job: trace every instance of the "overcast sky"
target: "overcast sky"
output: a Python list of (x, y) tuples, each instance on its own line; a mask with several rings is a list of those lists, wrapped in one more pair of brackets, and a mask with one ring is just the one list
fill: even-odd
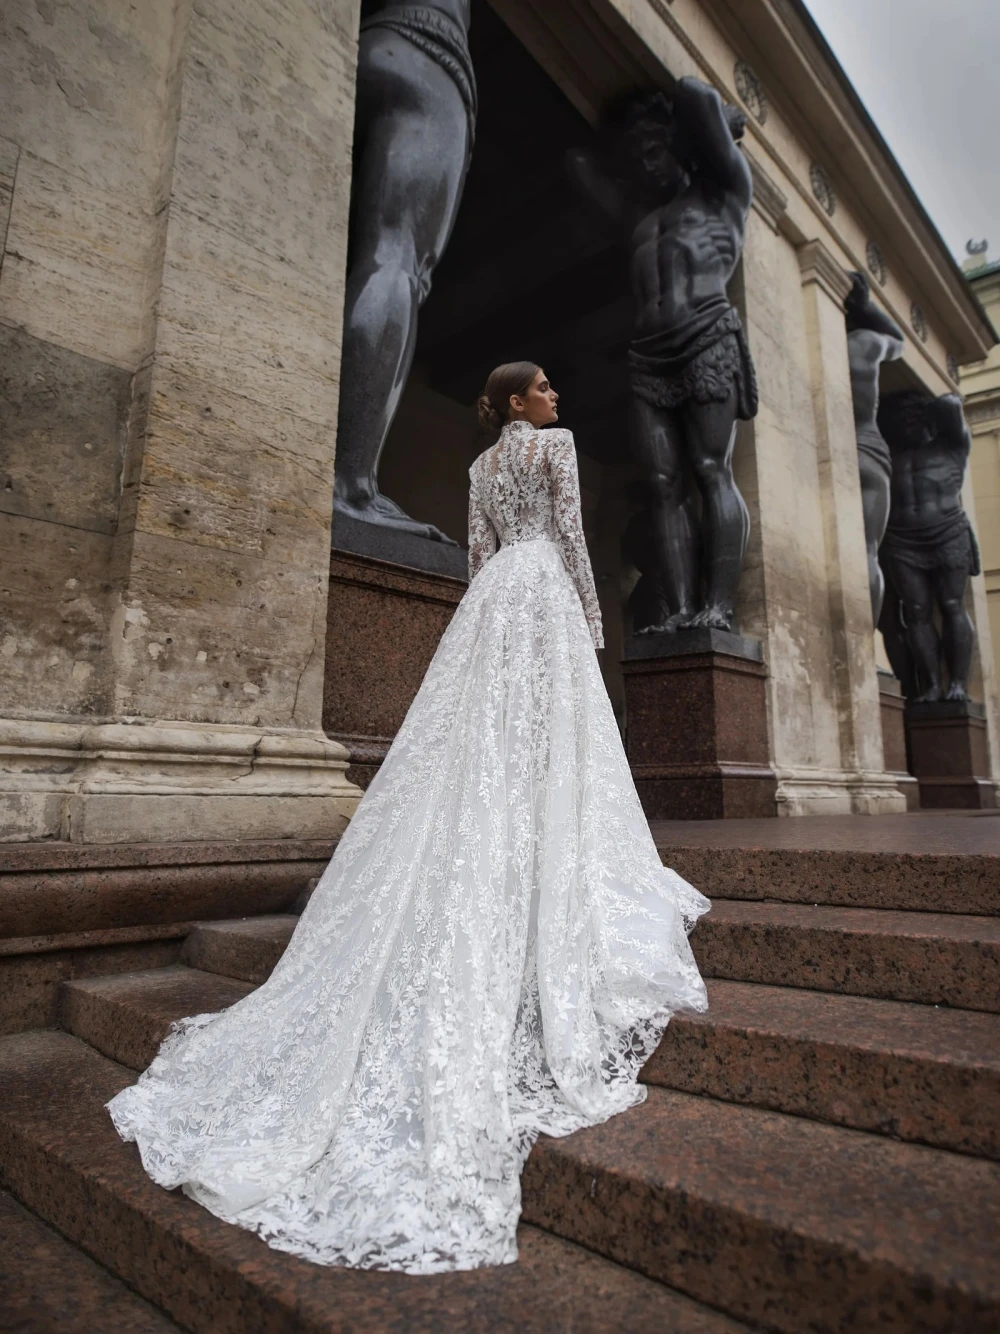
[(1000, 259), (1000, 0), (826, 0), (806, 0), (807, 6), (956, 259), (965, 259), (965, 241), (989, 239), (991, 260)]

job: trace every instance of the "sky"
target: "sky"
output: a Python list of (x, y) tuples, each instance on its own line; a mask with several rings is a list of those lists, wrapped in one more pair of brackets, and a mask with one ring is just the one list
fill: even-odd
[(989, 259), (1000, 260), (1000, 0), (825, 0), (804, 1), (953, 255), (960, 261), (966, 258), (965, 241), (989, 239)]

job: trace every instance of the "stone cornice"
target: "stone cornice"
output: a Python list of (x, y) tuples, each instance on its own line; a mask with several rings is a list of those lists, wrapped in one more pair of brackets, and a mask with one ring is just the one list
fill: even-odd
[[(800, 0), (698, 0), (735, 49), (753, 65), (769, 97), (808, 149), (828, 159), (831, 145), (837, 145), (834, 163), (837, 193), (862, 227), (892, 245), (892, 269), (909, 277), (908, 285), (961, 362), (983, 357), (995, 341), (993, 327), (903, 173)], [(767, 130), (754, 132), (767, 141)], [(675, 15), (671, 27), (679, 26)]]
[(845, 299), (851, 289), (851, 280), (823, 243), (818, 240), (811, 240), (797, 250), (803, 285), (813, 282), (817, 283), (838, 306), (842, 307)]

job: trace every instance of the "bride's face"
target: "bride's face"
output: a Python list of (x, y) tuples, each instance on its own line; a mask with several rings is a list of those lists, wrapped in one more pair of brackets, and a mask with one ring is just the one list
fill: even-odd
[(543, 370), (539, 370), (526, 391), (520, 395), (512, 395), (510, 401), (512, 421), (518, 419), (527, 421), (533, 426), (540, 427), (558, 420), (557, 402), (559, 396), (552, 387)]

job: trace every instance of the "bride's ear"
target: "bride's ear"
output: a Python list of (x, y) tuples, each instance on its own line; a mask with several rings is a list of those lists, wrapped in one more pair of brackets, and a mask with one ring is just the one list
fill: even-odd
[(524, 405), (523, 401), (518, 394), (510, 395), (509, 402), (512, 412), (519, 413), (523, 411)]

